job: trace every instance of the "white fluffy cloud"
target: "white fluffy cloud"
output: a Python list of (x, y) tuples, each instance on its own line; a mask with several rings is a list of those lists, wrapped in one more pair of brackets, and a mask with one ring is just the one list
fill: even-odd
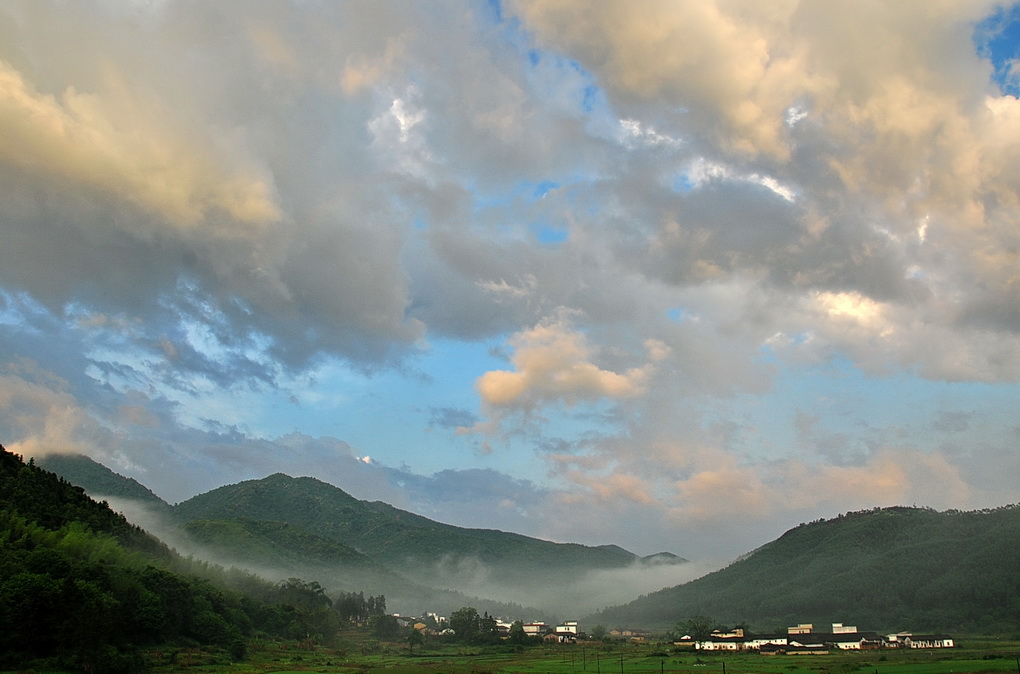
[[(488, 372), (479, 378), (476, 385), (483, 403), (493, 409), (518, 409), (528, 411), (546, 404), (562, 401), (571, 406), (580, 401), (610, 400), (637, 396), (644, 392), (646, 380), (652, 368), (652, 363), (630, 368), (621, 373), (601, 368), (592, 361), (593, 353), (583, 333), (576, 330), (569, 319), (563, 314), (511, 337), (513, 371), (496, 370)], [(651, 361), (663, 359), (668, 348), (659, 342), (649, 341), (646, 345)]]

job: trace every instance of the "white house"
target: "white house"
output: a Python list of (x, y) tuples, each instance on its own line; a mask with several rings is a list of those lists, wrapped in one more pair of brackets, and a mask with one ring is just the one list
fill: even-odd
[(723, 636), (715, 632), (709, 637), (698, 645), (699, 650), (714, 651), (734, 651), (743, 650), (744, 646), (744, 636), (729, 635)]
[(756, 650), (760, 650), (762, 646), (768, 645), (775, 646), (785, 646), (789, 643), (786, 635), (762, 635), (748, 638), (745, 642), (745, 648)]
[(946, 635), (907, 635), (903, 638), (903, 642), (910, 648), (951, 648), (955, 647), (954, 639)]
[(547, 624), (541, 621), (524, 623), (523, 628), (524, 633), (529, 636), (541, 636), (546, 632), (548, 627)]

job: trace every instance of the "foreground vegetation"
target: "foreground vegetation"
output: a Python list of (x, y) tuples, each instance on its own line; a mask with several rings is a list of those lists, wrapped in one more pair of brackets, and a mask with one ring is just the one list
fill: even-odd
[(92, 500), (79, 488), (0, 448), (0, 668), (66, 669), (89, 672), (134, 672), (142, 668), (145, 647), (167, 643), (222, 648), (235, 660), (244, 658), (249, 640), (256, 635), (289, 638), (336, 634), (342, 618), (318, 584), (294, 578), (276, 585), (236, 569), (228, 570), (181, 556), (107, 507)]

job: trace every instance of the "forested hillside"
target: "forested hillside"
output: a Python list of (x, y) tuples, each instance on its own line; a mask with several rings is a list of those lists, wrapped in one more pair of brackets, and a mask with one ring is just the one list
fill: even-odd
[(245, 638), (256, 632), (294, 637), (335, 633), (337, 614), (329, 608), (329, 600), (316, 584), (297, 580), (275, 586), (244, 572), (228, 571), (181, 557), (105, 505), (92, 500), (80, 488), (0, 447), (0, 668), (70, 669), (78, 671), (138, 671), (142, 666), (138, 648), (151, 644), (213, 644), (228, 648), (235, 658), (244, 657)]
[(744, 622), (759, 630), (769, 630), (803, 622), (839, 621), (877, 630), (1015, 631), (1020, 616), (1020, 505), (995, 509), (966, 512), (899, 507), (849, 513), (838, 518), (801, 525), (730, 566), (700, 579), (644, 596), (631, 603), (606, 610), (590, 619), (608, 625), (669, 626), (698, 614), (726, 623)]
[[(39, 461), (92, 493), (137, 499), (167, 515), (167, 524), (176, 519), (186, 537), (177, 541), (198, 557), (249, 570), (276, 581), (293, 577), (317, 579), (329, 592), (363, 592), (387, 596), (391, 610), (414, 613), (426, 610), (449, 613), (467, 604), (497, 615), (528, 615), (538, 620), (551, 617), (540, 609), (521, 606), (514, 596), (504, 601), (461, 591), (454, 579), (443, 577), (444, 587), (433, 587), (436, 576), (428, 569), (419, 569), (422, 580), (415, 581), (335, 539), (316, 534), (304, 528), (305, 522), (319, 523), (319, 518), (309, 518), (308, 513), (321, 509), (324, 513), (369, 521), (372, 527), (387, 523), (390, 517), (438, 524), (382, 504), (360, 502), (339, 489), (310, 478), (296, 479), (281, 475), (213, 491), (211, 496), (190, 500), (181, 506), (184, 516), (174, 518), (175, 509), (134, 480), (118, 474), (87, 457), (49, 455)], [(196, 513), (223, 513), (222, 519), (191, 519)], [(259, 484), (252, 503), (250, 484)], [(267, 519), (251, 519), (247, 512)], [(392, 510), (381, 517), (378, 510)], [(509, 536), (495, 531), (496, 536)]]
[[(284, 522), (292, 529), (274, 529), (273, 537), (294, 529), (355, 550), (386, 568), (386, 574), (364, 575), (364, 563), (352, 557), (350, 563), (311, 569), (299, 559), (288, 560), (286, 568), (317, 578), (333, 589), (350, 590), (353, 583), (366, 591), (384, 592), (395, 609), (406, 611), (451, 611), (466, 604), (497, 615), (525, 615), (535, 619), (562, 612), (577, 614), (597, 606), (592, 594), (595, 573), (607, 570), (631, 571), (644, 565), (653, 583), (664, 566), (683, 564), (684, 559), (665, 553), (644, 559), (617, 546), (591, 546), (555, 543), (503, 531), (463, 528), (440, 523), (383, 503), (357, 500), (339, 488), (310, 477), (293, 478), (279, 473), (265, 478), (224, 486), (175, 505), (174, 515), (189, 531), (201, 522), (246, 521), (244, 536), (252, 536), (251, 523)], [(245, 541), (238, 528), (225, 538), (206, 536), (204, 540), (231, 561), (255, 540)], [(266, 558), (282, 559), (278, 544), (267, 540)], [(256, 569), (264, 557), (254, 554), (246, 559)], [(325, 549), (324, 544), (305, 538), (315, 549)], [(264, 537), (271, 533), (264, 525), (257, 536)], [(235, 540), (234, 549), (226, 549), (225, 541)], [(662, 587), (661, 581), (646, 588)]]
[[(433, 565), (440, 559), (463, 558), (498, 566), (509, 576), (525, 578), (537, 573), (573, 575), (586, 570), (618, 568), (641, 562), (641, 558), (617, 546), (591, 546), (555, 543), (502, 531), (462, 528), (433, 521), (380, 502), (364, 502), (331, 485), (309, 477), (296, 478), (275, 474), (264, 478), (221, 487), (176, 505), (175, 514), (181, 520), (238, 518), (283, 521), (317, 535), (350, 546), (380, 562), (404, 572)], [(671, 561), (686, 561), (675, 557)]]
[(386, 597), (390, 609), (409, 614), (419, 614), (430, 611), (446, 614), (466, 605), (497, 615), (528, 615), (538, 619), (549, 618), (543, 612), (515, 604), (433, 587), (407, 578), (366, 556), (333, 540), (310, 533), (298, 526), (278, 521), (241, 519), (228, 520), (192, 520), (181, 527), (193, 541), (201, 545), (201, 549), (223, 563), (254, 569), (265, 576), (315, 578), (332, 593), (358, 591)]
[(63, 477), (72, 483), (83, 488), (90, 495), (98, 497), (115, 497), (140, 501), (154, 508), (160, 513), (169, 513), (171, 506), (145, 486), (133, 479), (115, 473), (103, 465), (84, 455), (50, 454), (39, 457), (36, 461), (37, 465), (45, 469)]

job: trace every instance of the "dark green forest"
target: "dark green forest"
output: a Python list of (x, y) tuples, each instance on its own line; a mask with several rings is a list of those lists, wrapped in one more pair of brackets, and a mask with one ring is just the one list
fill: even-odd
[(293, 579), (275, 585), (236, 569), (228, 570), (181, 556), (150, 535), (64, 479), (0, 448), (0, 668), (57, 668), (91, 672), (137, 671), (141, 666), (140, 648), (154, 644), (217, 645), (226, 648), (237, 660), (244, 657), (246, 639), (258, 635), (292, 638), (323, 638), (335, 633), (341, 618), (319, 584)]
[(81, 486), (92, 494), (101, 494), (108, 497), (114, 497), (134, 500), (145, 504), (158, 513), (167, 514), (172, 511), (172, 506), (136, 480), (113, 472), (108, 468), (86, 456), (78, 454), (60, 454), (54, 453), (37, 457), (35, 463), (45, 469), (64, 477), (74, 484)]
[(700, 614), (728, 624), (744, 623), (759, 631), (770, 631), (803, 622), (827, 623), (837, 620), (869, 630), (894, 631), (908, 629), (959, 632), (1015, 633), (1020, 625), (1020, 505), (987, 510), (939, 512), (926, 508), (896, 507), (848, 513), (837, 518), (803, 524), (725, 568), (694, 581), (646, 595), (626, 605), (606, 609), (589, 620), (610, 625), (668, 626)]

